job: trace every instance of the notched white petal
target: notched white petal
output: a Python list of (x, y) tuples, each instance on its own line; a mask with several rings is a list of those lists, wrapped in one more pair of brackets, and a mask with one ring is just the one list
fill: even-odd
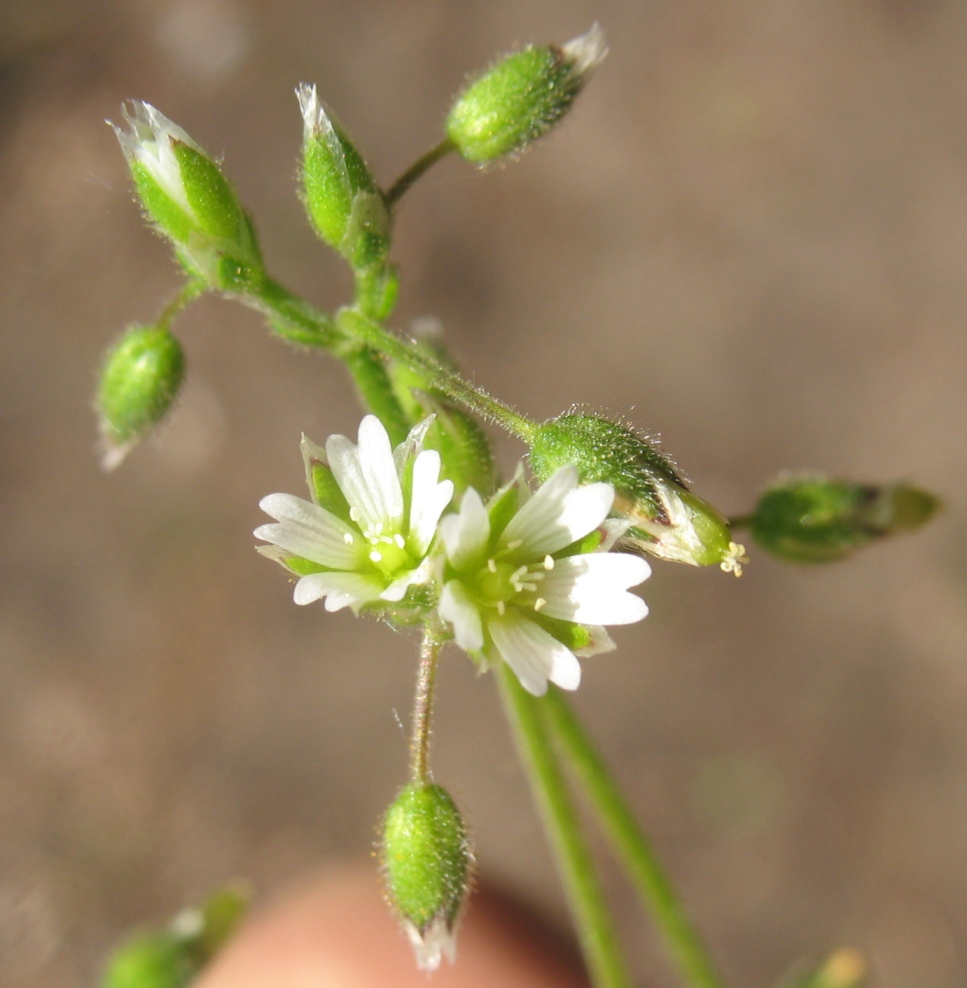
[(615, 553), (592, 553), (560, 559), (542, 583), (540, 593), (546, 602), (541, 611), (551, 617), (584, 624), (605, 625), (634, 623), (644, 618), (648, 612), (647, 604), (638, 596), (628, 592), (628, 588), (642, 582), (650, 573), (650, 566), (639, 557)]
[(278, 520), (279, 524), (267, 524), (256, 529), (254, 533), (256, 537), (272, 543), (293, 554), (328, 567), (344, 570), (354, 569), (365, 555), (359, 533), (341, 519), (319, 506), (292, 495), (279, 493), (267, 496), (259, 503), (262, 510)]
[(577, 487), (578, 475), (575, 466), (566, 466), (557, 471), (517, 513), (505, 529), (501, 540), (506, 546), (519, 541), (521, 546), (517, 551), (521, 558), (553, 553), (586, 536), (603, 522), (611, 508), (614, 496), (613, 488), (609, 484), (598, 483)]
[(548, 679), (567, 689), (575, 689), (580, 680), (580, 668), (574, 655), (567, 647), (534, 622), (513, 611), (509, 611), (506, 615), (491, 618), (488, 625), (495, 647), (517, 676), (523, 687), (535, 696), (541, 696), (546, 693)]
[(388, 434), (380, 421), (374, 415), (368, 415), (360, 423), (357, 446), (342, 435), (331, 436), (326, 445), (326, 450), (335, 479), (350, 505), (356, 512), (360, 526), (365, 534), (378, 533), (388, 534), (399, 530), (403, 517), (403, 496), (393, 457)]

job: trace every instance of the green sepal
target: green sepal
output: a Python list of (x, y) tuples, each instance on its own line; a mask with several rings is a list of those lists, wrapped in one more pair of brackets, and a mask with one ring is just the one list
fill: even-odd
[(346, 522), (350, 521), (350, 506), (337, 482), (327, 461), (324, 449), (303, 436), (301, 446), (307, 481), (313, 501), (317, 504)]
[(499, 490), (487, 504), (491, 533), (489, 545), (491, 549), (495, 546), (500, 536), (522, 504), (520, 474), (513, 481)]
[(439, 919), (452, 929), (469, 887), (472, 858), (467, 831), (456, 804), (444, 788), (436, 784), (412, 783), (403, 789), (388, 810), (384, 819), (382, 839), (382, 860), (387, 891), (392, 904), (401, 917), (422, 934)]
[(178, 244), (187, 244), (196, 228), (196, 222), (156, 181), (149, 170), (139, 161), (135, 159), (128, 162), (138, 196), (144, 209), (159, 231)]
[(123, 451), (143, 438), (166, 414), (180, 389), (184, 377), (185, 363), (183, 351), (177, 338), (164, 326), (137, 326), (130, 329), (108, 352), (99, 382), (97, 405), (101, 435), (108, 448), (105, 465), (114, 465), (115, 456), (123, 458)]
[(187, 988), (197, 973), (197, 967), (183, 943), (169, 932), (139, 936), (118, 949), (110, 960), (101, 982), (101, 988)]
[(295, 555), (286, 555), (279, 560), (295, 575), (300, 577), (325, 572), (331, 572), (330, 568)]
[(591, 631), (583, 625), (568, 621), (549, 617), (540, 613), (529, 614), (530, 619), (534, 620), (556, 639), (574, 652), (588, 647), (594, 641)]
[(556, 47), (528, 47), (501, 60), (474, 82), (458, 97), (447, 118), (446, 134), (462, 156), (471, 163), (484, 164), (520, 151), (551, 128), (568, 110), (581, 87), (581, 77)]
[(870, 485), (815, 476), (780, 477), (762, 496), (750, 521), (752, 535), (758, 545), (785, 561), (797, 563), (826, 563), (846, 558), (857, 550), (882, 538), (919, 528), (935, 515), (940, 506), (939, 498), (907, 484)]
[(137, 934), (117, 948), (109, 960), (100, 983), (101, 988), (187, 988), (236, 929), (246, 910), (249, 897), (247, 891), (230, 887), (215, 892), (199, 909), (186, 910), (174, 918), (165, 930)]
[(250, 228), (233, 190), (215, 162), (189, 145), (176, 139), (172, 139), (171, 146), (178, 163), (182, 182), (187, 200), (195, 214), (198, 229), (212, 239), (225, 241), (237, 247), (244, 257), (251, 259), (254, 245), (250, 242)]
[(314, 87), (300, 86), (297, 92), (305, 124), (302, 165), (302, 192), (304, 204), (312, 225), (321, 239), (340, 252), (355, 269), (364, 269), (380, 265), (390, 248), (391, 217), (383, 196), (363, 159), (341, 126), (328, 115), (319, 102)]

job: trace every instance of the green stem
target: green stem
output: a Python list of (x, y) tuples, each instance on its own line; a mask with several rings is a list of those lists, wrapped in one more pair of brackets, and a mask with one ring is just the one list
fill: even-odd
[[(278, 335), (292, 343), (329, 351), (339, 358), (348, 361), (363, 348), (410, 368), (426, 379), (428, 387), (436, 388), (483, 418), (494, 422), (528, 443), (532, 443), (537, 424), (508, 405), (472, 384), (425, 352), (413, 341), (402, 340), (356, 308), (342, 308), (334, 319), (293, 294), (267, 276), (256, 289), (238, 296), (246, 304), (265, 315)], [(377, 404), (382, 407), (399, 401), (387, 391)], [(367, 401), (372, 400), (356, 378)], [(393, 411), (390, 422), (397, 416)]]
[(175, 296), (166, 304), (156, 322), (157, 327), (170, 329), (170, 324), (188, 304), (208, 290), (207, 284), (199, 279), (192, 279), (185, 283)]
[(251, 292), (236, 296), (247, 305), (263, 314), (268, 320), (274, 332), (282, 338), (294, 344), (333, 351), (340, 341), (333, 318), (309, 304), (267, 276), (259, 284), (257, 293)]
[(337, 325), (346, 335), (359, 340), (390, 359), (403, 364), (424, 376), (429, 386), (438, 389), (451, 398), (458, 401), (483, 418), (497, 423), (526, 442), (532, 442), (537, 423), (516, 412), (513, 408), (466, 381), (457, 374), (420, 349), (414, 342), (401, 340), (374, 321), (355, 309), (342, 309), (337, 316)]
[(503, 662), (496, 670), (506, 713), (514, 732), (519, 753), (528, 773), (532, 789), (554, 852), (579, 934), (581, 946), (595, 988), (630, 988), (632, 983), (624, 962), (589, 850), (580, 828), (575, 808), (551, 743), (545, 731), (539, 700), (525, 691), (510, 668)]
[(731, 530), (738, 530), (750, 528), (755, 519), (755, 513), (727, 519)]
[(426, 786), (431, 780), (429, 766), (429, 754), (431, 735), (431, 719), (439, 652), (441, 647), (440, 642), (429, 628), (425, 628), (420, 654), (420, 662), (414, 704), (410, 750), (410, 771), (411, 781)]
[(402, 174), (384, 195), (387, 206), (392, 208), (418, 179), (438, 161), (456, 149), (450, 139), (446, 139), (422, 156)]
[(560, 690), (552, 686), (542, 704), (545, 718), (584, 789), (616, 853), (625, 866), (643, 902), (651, 912), (669, 951), (677, 963), (687, 983), (694, 988), (723, 988), (723, 983), (714, 968), (708, 954), (650, 843), (613, 780), (604, 761)]
[(403, 442), (408, 434), (410, 423), (392, 387), (382, 358), (368, 346), (343, 353), (342, 359), (353, 378), (363, 405), (379, 418), (386, 428), (394, 447)]

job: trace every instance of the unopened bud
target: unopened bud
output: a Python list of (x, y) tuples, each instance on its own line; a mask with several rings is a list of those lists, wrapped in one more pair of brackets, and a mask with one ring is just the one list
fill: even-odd
[(167, 328), (156, 326), (139, 326), (127, 331), (108, 353), (101, 375), (96, 403), (103, 446), (103, 466), (109, 470), (119, 465), (130, 450), (156, 426), (166, 414), (178, 392), (184, 376), (184, 357), (180, 343)]
[(941, 505), (939, 499), (926, 492), (905, 484), (870, 485), (831, 479), (821, 476), (780, 477), (762, 496), (751, 520), (751, 531), (756, 542), (766, 550), (787, 561), (799, 563), (821, 563), (839, 560), (878, 539), (916, 529), (931, 519)]
[(296, 91), (304, 122), (302, 177), (304, 203), (313, 226), (320, 237), (337, 250), (356, 268), (370, 268), (385, 258), (390, 243), (391, 219), (383, 196), (359, 153), (340, 126), (328, 116), (318, 99), (315, 85), (301, 84)]
[(521, 152), (532, 142), (544, 134), (566, 114), (593, 71), (607, 53), (603, 32), (595, 24), (588, 33), (562, 46), (529, 47), (503, 58), (473, 82), (456, 100), (447, 119), (446, 130), (448, 138), (467, 161), (482, 165), (507, 155)]
[(174, 243), (178, 257), (190, 271), (216, 287), (231, 291), (261, 275), (262, 263), (254, 229), (219, 167), (187, 133), (146, 102), (133, 101), (122, 108), (129, 130), (112, 124), (126, 158), (143, 206), (159, 230)]
[(138, 934), (117, 949), (109, 960), (101, 984), (102, 988), (187, 988), (235, 930), (247, 907), (248, 893), (238, 888), (226, 888), (217, 892), (200, 908), (187, 909), (178, 914), (163, 931)]
[(835, 952), (819, 967), (799, 974), (791, 979), (783, 982), (791, 988), (859, 988), (866, 983), (869, 968), (865, 957), (857, 950), (845, 948)]
[(667, 560), (702, 566), (718, 565), (725, 571), (739, 573), (745, 560), (743, 547), (732, 542), (727, 520), (713, 507), (688, 489), (674, 465), (655, 445), (626, 426), (601, 417), (572, 411), (536, 427), (529, 460), (535, 476), (543, 482), (563, 465), (574, 464), (583, 483), (604, 481), (615, 487), (614, 513), (632, 523), (619, 547), (637, 550)]
[(413, 783), (404, 788), (387, 812), (383, 827), (382, 858), (388, 895), (414, 948), (418, 965), (425, 970), (436, 970), (444, 954), (452, 964), (455, 957), (455, 935), (461, 909), (469, 890), (472, 854), (466, 829), (457, 807), (445, 789), (435, 784)]

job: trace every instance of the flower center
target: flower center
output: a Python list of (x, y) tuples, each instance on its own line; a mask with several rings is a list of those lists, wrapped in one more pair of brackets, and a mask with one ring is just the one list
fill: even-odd
[(370, 535), (367, 540), (371, 546), (368, 556), (369, 560), (384, 577), (392, 578), (404, 570), (413, 568), (414, 562), (407, 550), (405, 542), (401, 534), (391, 535)]
[(475, 576), (473, 582), (480, 604), (484, 606), (494, 607), (502, 614), (506, 603), (515, 598), (522, 597), (521, 603), (535, 603), (526, 599), (535, 595), (543, 578), (546, 567), (540, 563), (534, 566), (519, 565), (490, 558), (487, 563)]

